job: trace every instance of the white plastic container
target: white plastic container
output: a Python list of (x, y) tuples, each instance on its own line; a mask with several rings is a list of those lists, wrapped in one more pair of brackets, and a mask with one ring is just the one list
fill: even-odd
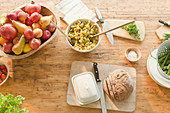
[(78, 101), (80, 105), (88, 104), (99, 100), (100, 98), (99, 90), (97, 86), (97, 84), (95, 80), (94, 76), (92, 72), (87, 72), (83, 73), (76, 75), (72, 77), (72, 82), (75, 93), (77, 100)]

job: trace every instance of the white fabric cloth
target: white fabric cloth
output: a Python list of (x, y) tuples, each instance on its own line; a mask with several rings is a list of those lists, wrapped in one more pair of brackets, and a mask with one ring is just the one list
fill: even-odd
[(70, 24), (73, 21), (77, 19), (82, 18), (90, 19), (96, 22), (98, 21), (94, 12), (90, 10), (89, 9), (81, 0), (63, 0), (58, 4), (55, 6), (66, 16), (62, 19), (66, 22), (68, 23), (66, 24)]

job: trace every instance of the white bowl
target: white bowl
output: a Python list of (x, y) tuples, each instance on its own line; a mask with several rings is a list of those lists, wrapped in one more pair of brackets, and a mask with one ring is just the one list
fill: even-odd
[(0, 83), (0, 86), (4, 84), (7, 80), (9, 76), (9, 66), (8, 68), (7, 64), (0, 60), (0, 65), (5, 65), (7, 69), (7, 76), (5, 80), (4, 79), (2, 83)]
[[(92, 51), (93, 50), (100, 44), (102, 36), (100, 34), (98, 42), (95, 47), (94, 47), (89, 50), (80, 50), (73, 47), (68, 40), (69, 39), (66, 39), (71, 48), (75, 50), (76, 51), (83, 53)], [(78, 19), (74, 21), (70, 24), (68, 26), (66, 30), (66, 34), (68, 37), (68, 33), (69, 31), (71, 26), (79, 20), (82, 21), (89, 21), (89, 20), (93, 23), (96, 24), (98, 29), (99, 29), (99, 33), (101, 33), (101, 30), (98, 24), (92, 20), (89, 19)]]

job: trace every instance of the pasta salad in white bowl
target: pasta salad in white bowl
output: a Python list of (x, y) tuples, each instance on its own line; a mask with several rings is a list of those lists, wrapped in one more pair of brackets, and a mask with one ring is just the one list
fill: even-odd
[(91, 38), (93, 37), (92, 36), (101, 32), (101, 30), (98, 24), (95, 22), (91, 20), (87, 19), (78, 19), (74, 21), (69, 25), (68, 26), (66, 30), (66, 35), (71, 38), (71, 43), (70, 43), (67, 38), (67, 41), (71, 48), (79, 52), (89, 52), (93, 50), (100, 44), (102, 36), (101, 35), (96, 37)]

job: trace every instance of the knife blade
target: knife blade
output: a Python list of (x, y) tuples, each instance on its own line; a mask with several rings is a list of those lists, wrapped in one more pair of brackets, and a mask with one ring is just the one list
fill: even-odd
[(103, 90), (103, 86), (102, 82), (99, 77), (99, 72), (97, 66), (98, 65), (95, 61), (93, 64), (95, 75), (96, 80), (100, 93), (100, 102), (101, 100), (102, 113), (107, 113), (107, 109), (106, 108), (104, 94)]
[[(110, 27), (108, 23), (109, 22), (104, 21), (100, 12), (98, 8), (95, 8), (97, 16), (98, 16), (99, 20), (102, 25), (104, 31), (108, 30), (109, 28), (110, 30)], [(108, 32), (107, 34), (106, 32), (106, 35), (112, 45), (114, 45), (114, 40), (112, 32)]]

